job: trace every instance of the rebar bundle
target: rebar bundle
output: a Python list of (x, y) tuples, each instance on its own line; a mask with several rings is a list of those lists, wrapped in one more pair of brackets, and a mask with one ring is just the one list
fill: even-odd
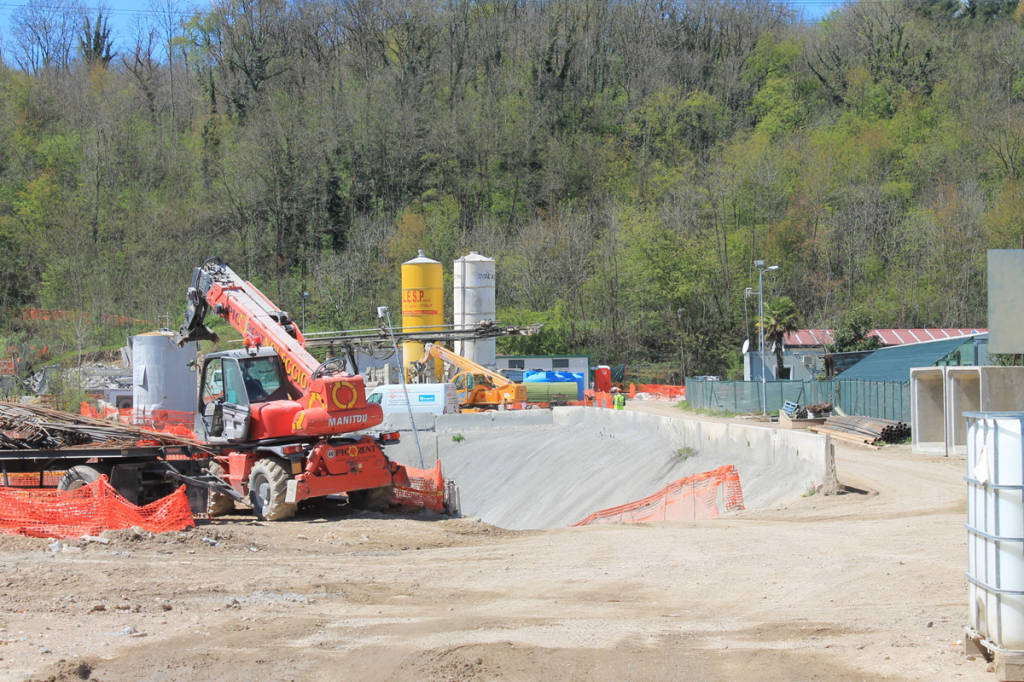
[(911, 435), (910, 425), (903, 422), (872, 417), (850, 416), (834, 416), (828, 418), (824, 424), (813, 429), (815, 432), (829, 435), (840, 440), (871, 445), (876, 445), (881, 442), (890, 443), (901, 442)]

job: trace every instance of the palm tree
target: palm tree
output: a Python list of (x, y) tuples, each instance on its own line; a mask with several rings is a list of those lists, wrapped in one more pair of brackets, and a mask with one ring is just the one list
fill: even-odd
[(766, 345), (774, 344), (774, 350), (776, 358), (776, 378), (780, 378), (783, 370), (783, 340), (786, 334), (798, 330), (798, 320), (799, 314), (793, 301), (788, 297), (783, 296), (764, 306), (764, 336)]

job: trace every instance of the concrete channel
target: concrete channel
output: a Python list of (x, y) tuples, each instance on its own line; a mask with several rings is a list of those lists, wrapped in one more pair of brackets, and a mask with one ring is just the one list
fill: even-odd
[[(429, 467), (439, 458), (445, 477), (456, 481), (460, 491), (462, 513), (500, 527), (512, 529), (536, 529), (568, 526), (593, 512), (647, 497), (674, 480), (732, 463), (739, 472), (746, 509), (765, 508), (784, 504), (835, 476), (824, 436), (797, 430), (783, 430), (760, 425), (702, 420), (685, 416), (667, 417), (640, 412), (577, 407), (551, 409), (417, 417), (417, 426), (424, 464)], [(388, 448), (389, 457), (403, 464), (421, 466), (407, 416), (392, 416), (384, 426), (402, 431), (402, 444)]]

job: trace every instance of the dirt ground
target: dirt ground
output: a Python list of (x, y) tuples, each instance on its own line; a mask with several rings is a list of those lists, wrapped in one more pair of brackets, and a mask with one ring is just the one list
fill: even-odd
[(964, 658), (959, 643), (967, 612), (964, 460), (911, 455), (908, 445), (872, 450), (840, 445), (837, 466), (841, 482), (868, 492), (804, 498), (786, 508), (735, 513), (713, 521), (508, 532), (473, 520), (357, 513), (329, 502), (291, 522), (259, 523), (240, 513), (186, 532), (152, 536), (125, 531), (109, 533), (109, 544), (0, 537), (0, 679), (20, 680), (340, 679), (392, 680), (677, 679), (750, 680), (836, 679), (995, 680), (984, 660)]

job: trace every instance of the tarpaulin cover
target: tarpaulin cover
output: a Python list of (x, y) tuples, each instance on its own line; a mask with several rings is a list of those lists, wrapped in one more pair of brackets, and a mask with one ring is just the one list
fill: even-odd
[(701, 520), (715, 518), (722, 512), (743, 509), (743, 497), (738, 473), (733, 465), (726, 465), (710, 471), (697, 474), (674, 481), (658, 492), (643, 499), (595, 512), (572, 526), (581, 526), (602, 523), (639, 523), (663, 520)]
[(0, 533), (25, 535), (39, 537), (71, 538), (97, 534), (105, 530), (139, 527), (149, 532), (163, 532), (188, 528), (195, 525), (184, 485), (167, 496), (142, 507), (134, 505), (118, 494), (103, 474), (95, 481), (73, 491), (28, 489), (0, 488)]
[(523, 372), (523, 383), (549, 383), (572, 382), (577, 385), (577, 400), (582, 400), (585, 387), (584, 374), (565, 371), (552, 371), (528, 370)]

